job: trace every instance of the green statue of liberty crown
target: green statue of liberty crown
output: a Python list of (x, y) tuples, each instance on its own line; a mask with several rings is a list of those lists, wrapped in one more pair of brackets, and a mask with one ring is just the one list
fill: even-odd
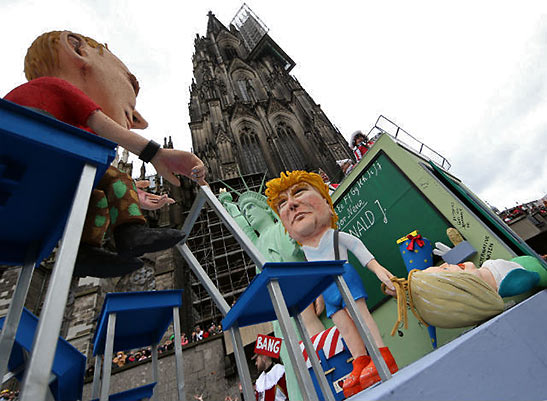
[(268, 211), (270, 208), (266, 200), (266, 196), (260, 193), (252, 191), (247, 191), (240, 195), (237, 202), (241, 210), (247, 203), (251, 202), (254, 203), (258, 206)]
[[(221, 182), (233, 192), (237, 194), (238, 198), (237, 203), (240, 209), (243, 210), (244, 206), (249, 202), (253, 203), (267, 211), (273, 212), (268, 205), (266, 196), (262, 194), (262, 192), (267, 173), (265, 171), (259, 190), (255, 192), (251, 190), (246, 183), (238, 167), (240, 177), (244, 184), (246, 188), (246, 192), (241, 193), (231, 187), (227, 184), (221, 180)], [(223, 192), (218, 195), (219, 200), (229, 199), (231, 202), (232, 198), (230, 192)]]

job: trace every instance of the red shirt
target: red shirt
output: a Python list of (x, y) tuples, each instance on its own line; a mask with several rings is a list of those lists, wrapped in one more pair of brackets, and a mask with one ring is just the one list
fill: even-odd
[(101, 108), (82, 91), (68, 82), (59, 78), (51, 77), (42, 77), (30, 81), (14, 89), (5, 96), (5, 99), (20, 105), (40, 109), (50, 113), (59, 120), (76, 127), (92, 132), (86, 123), (90, 115)]
[(354, 153), (357, 162), (360, 161), (365, 154), (368, 150), (368, 147), (364, 144), (362, 143), (357, 146), (354, 147)]

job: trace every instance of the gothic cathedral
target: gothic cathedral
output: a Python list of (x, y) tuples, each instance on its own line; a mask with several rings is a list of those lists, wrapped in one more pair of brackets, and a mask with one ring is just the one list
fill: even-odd
[(265, 26), (245, 5), (227, 28), (209, 11), (206, 37), (196, 36), (193, 63), (194, 78), (190, 90), (189, 114), (194, 153), (203, 160), (208, 168), (208, 181), (225, 180), (243, 175), (258, 173), (271, 177), (278, 176), (281, 171), (301, 170), (316, 171), (320, 168), (328, 174), (332, 181), (337, 182), (344, 176), (335, 161), (351, 158), (352, 154), (345, 139), (296, 79), (289, 74), (295, 63), (270, 37)]

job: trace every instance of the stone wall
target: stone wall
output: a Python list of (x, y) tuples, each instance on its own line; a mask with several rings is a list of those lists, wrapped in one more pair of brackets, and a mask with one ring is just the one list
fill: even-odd
[[(195, 395), (203, 395), (203, 400), (224, 400), (227, 395), (240, 398), (238, 387), (239, 380), (237, 374), (227, 377), (225, 375), (225, 352), (222, 335), (218, 335), (194, 344), (189, 345), (183, 348), (183, 359), (186, 400), (193, 400)], [(152, 382), (152, 365), (150, 359), (145, 362), (137, 363), (131, 368), (125, 367), (114, 373), (111, 380), (110, 394), (126, 390)], [(174, 353), (159, 358), (159, 381), (155, 388), (156, 401), (173, 401), (178, 399), (177, 392), (175, 358)], [(88, 382), (84, 387), (83, 399), (91, 399), (92, 382)]]
[[(37, 266), (34, 270), (27, 296), (25, 300), (25, 307), (33, 313), (39, 315), (49, 280), (51, 270), (43, 266)], [(21, 268), (20, 266), (0, 266), (0, 317), (6, 315), (14, 292)]]
[(95, 326), (95, 319), (99, 310), (100, 296), (100, 291), (99, 287), (100, 279), (88, 277), (78, 279), (76, 286), (72, 290), (74, 300), (71, 308), (69, 312), (69, 317), (67, 327), (66, 339), (81, 352), (87, 355), (91, 355), (92, 351), (92, 345), (91, 341), (93, 337)]

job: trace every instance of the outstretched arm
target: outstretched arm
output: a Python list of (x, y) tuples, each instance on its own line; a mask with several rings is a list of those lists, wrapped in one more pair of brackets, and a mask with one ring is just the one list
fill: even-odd
[(394, 286), (390, 279), (393, 275), (384, 267), (378, 262), (362, 242), (357, 237), (344, 233), (340, 233), (341, 242), (346, 246), (348, 250), (352, 252), (362, 265), (366, 267), (377, 276), (380, 281), (386, 285), (386, 293), (393, 296), (396, 294)]
[(390, 279), (393, 275), (392, 273), (380, 264), (378, 263), (376, 259), (372, 259), (367, 265), (367, 268), (371, 271), (377, 276), (380, 281), (386, 285), (386, 290), (385, 292), (389, 295), (394, 296), (396, 295), (396, 291), (394, 286)]
[[(205, 178), (206, 171), (205, 167), (200, 159), (192, 153), (180, 150), (160, 148), (151, 161), (157, 172), (174, 185), (180, 185), (179, 181), (174, 174), (181, 174), (195, 181), (200, 185), (206, 185)], [(111, 119), (105, 114), (99, 110), (90, 115), (87, 121), (87, 125), (98, 135), (115, 142), (122, 146), (134, 154), (139, 155), (148, 144), (149, 140), (134, 132), (123, 127)]]

